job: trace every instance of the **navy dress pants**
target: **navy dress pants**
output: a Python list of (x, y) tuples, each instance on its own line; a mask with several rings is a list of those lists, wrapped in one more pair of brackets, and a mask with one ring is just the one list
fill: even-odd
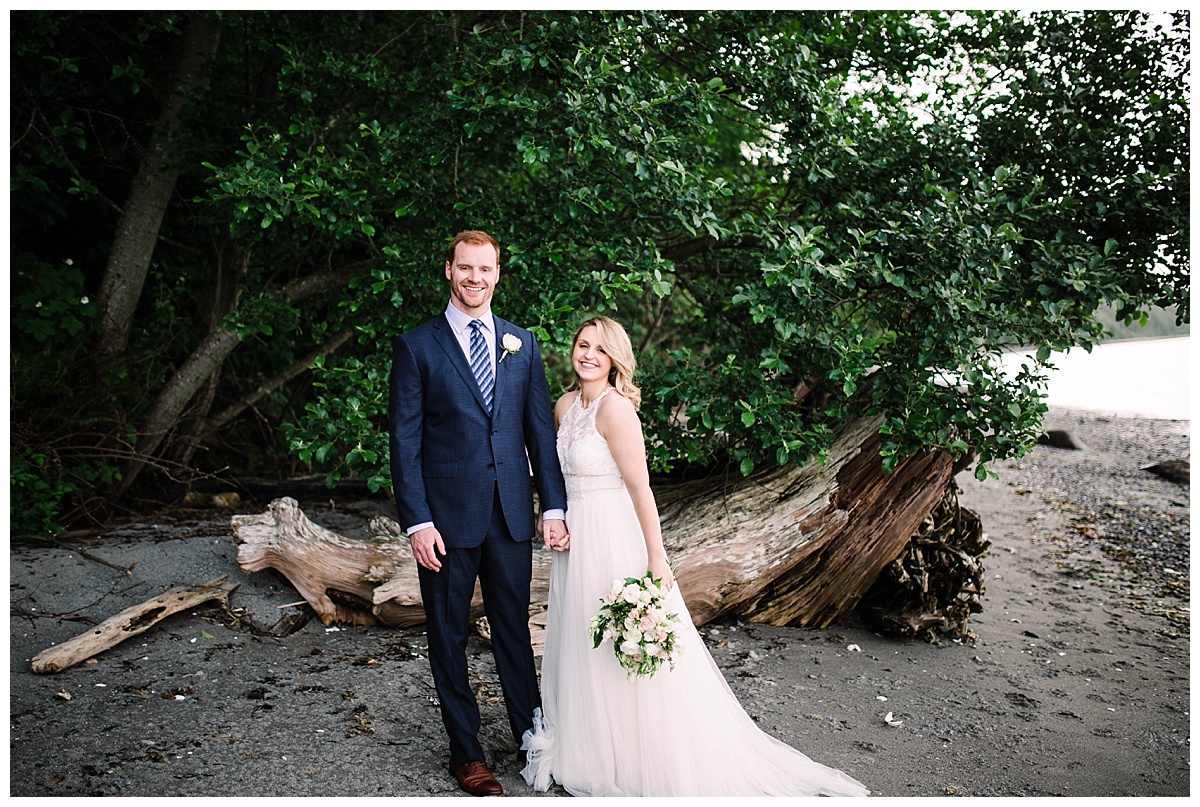
[(430, 663), (444, 725), (450, 740), (450, 762), (455, 764), (485, 759), (479, 739), (480, 713), (469, 678), (466, 651), (469, 635), (470, 602), (478, 579), (492, 636), (492, 648), (514, 740), (518, 748), (524, 732), (532, 727), (533, 711), (541, 705), (528, 623), (532, 569), (532, 540), (514, 540), (507, 528), (496, 495), (489, 528), (481, 545), (468, 548), (448, 548), (440, 571), (433, 572), (418, 565), (420, 588), (426, 613)]

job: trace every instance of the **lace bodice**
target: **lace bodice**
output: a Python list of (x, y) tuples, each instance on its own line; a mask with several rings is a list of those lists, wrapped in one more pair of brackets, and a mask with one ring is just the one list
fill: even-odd
[(596, 429), (595, 422), (599, 402), (612, 390), (610, 386), (585, 409), (581, 404), (581, 396), (578, 392), (559, 425), (557, 448), (569, 500), (597, 493), (605, 493), (625, 489), (618, 467), (605, 439)]

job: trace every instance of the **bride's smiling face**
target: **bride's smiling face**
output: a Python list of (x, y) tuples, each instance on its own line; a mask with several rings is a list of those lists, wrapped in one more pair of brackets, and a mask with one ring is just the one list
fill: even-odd
[(580, 332), (572, 350), (572, 362), (574, 370), (581, 382), (596, 380), (607, 380), (614, 364), (600, 342), (598, 329), (593, 325), (589, 325)]

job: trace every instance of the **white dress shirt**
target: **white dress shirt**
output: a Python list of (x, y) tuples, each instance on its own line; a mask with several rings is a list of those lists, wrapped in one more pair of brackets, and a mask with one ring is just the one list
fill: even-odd
[[(470, 347), (471, 331), (470, 324), (473, 318), (460, 310), (451, 303), (447, 307), (445, 315), (470, 365), (471, 353)], [(492, 377), (496, 379), (496, 332), (493, 314), (489, 310), (477, 319), (481, 322), (480, 332), (484, 338), (487, 348), (487, 354), (492, 366)]]

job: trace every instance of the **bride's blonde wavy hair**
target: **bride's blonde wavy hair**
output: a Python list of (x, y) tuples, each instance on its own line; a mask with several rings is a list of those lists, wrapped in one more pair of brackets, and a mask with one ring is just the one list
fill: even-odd
[[(610, 318), (603, 316), (593, 316), (582, 323), (576, 330), (572, 339), (571, 348), (573, 352), (582, 331), (589, 326), (596, 326), (600, 343), (611, 360), (613, 365), (609, 373), (608, 383), (633, 403), (635, 410), (639, 409), (641, 397), (640, 390), (633, 382), (636, 366), (636, 362), (630, 338), (622, 325)], [(574, 386), (579, 386), (578, 377)]]

